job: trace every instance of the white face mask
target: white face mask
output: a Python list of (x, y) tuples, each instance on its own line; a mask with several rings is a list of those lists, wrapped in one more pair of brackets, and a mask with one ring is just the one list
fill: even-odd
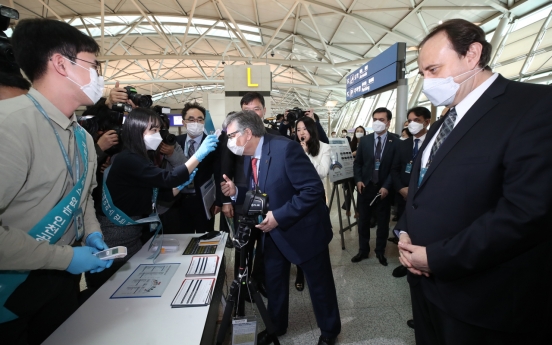
[(158, 147), (162, 141), (163, 140), (159, 132), (154, 134), (149, 134), (144, 136), (144, 140), (147, 150), (157, 150)]
[(374, 121), (374, 122), (372, 125), (373, 130), (378, 134), (386, 130), (386, 124), (380, 121)]
[(331, 134), (332, 139), (333, 138), (336, 138), (336, 134)]
[(424, 125), (420, 123), (412, 121), (412, 122), (409, 123), (408, 128), (411, 134), (415, 135), (419, 133), (424, 127)]
[(451, 76), (446, 78), (427, 78), (423, 80), (423, 92), (433, 105), (438, 106), (449, 106), (453, 102), (457, 92), (462, 84), (473, 77), (479, 72), (483, 70), (482, 67), (481, 69), (465, 80), (460, 84), (455, 82), (454, 79), (468, 73), (474, 70), (470, 70), (454, 77)]
[(361, 138), (365, 135), (361, 132), (356, 132), (355, 134), (356, 138), (360, 139)]
[(342, 138), (346, 138), (347, 137), (347, 133), (342, 133), (341, 136)]
[[(67, 80), (68, 79), (80, 87), (80, 88), (88, 97), (94, 104), (99, 101), (103, 93), (104, 85), (104, 80), (103, 76), (99, 76), (94, 68), (90, 67), (89, 69), (90, 81), (87, 85), (81, 85), (76, 82), (67, 76)], [(67, 60), (81, 68), (86, 69), (86, 68), (64, 57)]]
[(233, 153), (238, 156), (243, 156), (244, 151), (246, 144), (247, 146), (248, 141), (242, 146), (237, 146), (237, 136), (233, 137), (235, 138), (229, 139), (228, 138), (227, 145), (228, 149)]
[(193, 122), (195, 123), (187, 123), (186, 126), (187, 134), (194, 138), (204, 133), (204, 124)]

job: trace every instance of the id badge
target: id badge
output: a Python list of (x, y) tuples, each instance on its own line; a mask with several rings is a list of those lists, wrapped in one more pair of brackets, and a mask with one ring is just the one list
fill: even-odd
[(405, 172), (405, 173), (410, 174), (412, 169), (412, 165), (413, 164), (409, 163), (406, 165)]
[(424, 177), (426, 173), (428, 168), (426, 166), (425, 168), (421, 168), (420, 173), (418, 184), (418, 188), (420, 186)]
[(380, 162), (378, 161), (376, 161), (375, 164), (375, 170), (379, 170), (380, 166)]
[(81, 240), (84, 234), (84, 229), (85, 231), (84, 224), (84, 218), (82, 208), (78, 208), (74, 213), (74, 220), (73, 224), (75, 229), (76, 235), (76, 239), (77, 241)]

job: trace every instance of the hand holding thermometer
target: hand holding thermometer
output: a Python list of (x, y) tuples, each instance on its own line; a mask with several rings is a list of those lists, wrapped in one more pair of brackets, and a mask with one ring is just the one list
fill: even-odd
[(127, 254), (127, 248), (123, 246), (117, 246), (119, 247), (115, 247), (93, 254), (96, 256), (100, 259), (103, 260), (108, 260), (125, 257)]

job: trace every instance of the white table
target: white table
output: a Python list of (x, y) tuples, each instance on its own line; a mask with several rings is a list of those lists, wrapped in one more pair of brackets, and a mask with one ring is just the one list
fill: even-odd
[[(193, 255), (182, 255), (191, 238), (199, 235), (165, 235), (179, 240), (181, 246), (177, 252), (162, 254), (157, 258), (156, 263), (181, 263), (161, 297), (110, 299), (112, 295), (119, 287), (140, 264), (151, 264), (152, 260), (146, 258), (152, 254), (147, 251), (149, 243), (145, 244), (141, 250), (136, 254), (95, 293), (42, 344), (49, 345), (74, 344), (84, 345), (89, 344), (115, 345), (130, 344), (134, 345), (143, 344), (154, 345), (187, 344), (194, 345), (201, 344), (210, 306), (182, 308), (171, 308), (171, 303), (182, 283)], [(217, 249), (216, 254), (220, 258), (215, 277), (219, 275), (223, 258), (227, 234), (223, 233), (223, 237)], [(217, 300), (214, 294), (211, 306), (218, 308), (220, 296)]]

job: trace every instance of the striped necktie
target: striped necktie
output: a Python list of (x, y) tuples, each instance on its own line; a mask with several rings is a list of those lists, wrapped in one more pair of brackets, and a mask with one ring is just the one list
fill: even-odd
[(453, 130), (457, 115), (455, 108), (451, 108), (448, 112), (444, 121), (440, 129), (440, 131), (435, 141), (430, 153), (430, 157), (428, 161), (427, 166), (429, 166), (439, 148), (445, 141), (449, 135)]

